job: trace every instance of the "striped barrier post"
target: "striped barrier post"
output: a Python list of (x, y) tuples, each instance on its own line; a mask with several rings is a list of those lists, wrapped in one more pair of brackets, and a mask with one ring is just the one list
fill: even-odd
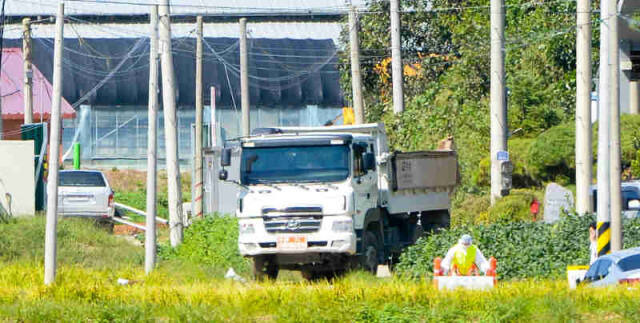
[(610, 247), (611, 237), (610, 221), (603, 222), (599, 221), (597, 223), (597, 253), (598, 257), (610, 253), (611, 245)]

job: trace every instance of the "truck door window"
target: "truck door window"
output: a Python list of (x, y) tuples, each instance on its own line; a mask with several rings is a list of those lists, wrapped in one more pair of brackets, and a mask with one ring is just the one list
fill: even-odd
[(363, 144), (357, 143), (353, 145), (354, 163), (354, 177), (357, 177), (365, 175), (365, 172), (362, 167), (363, 165), (363, 154), (366, 150), (366, 144)]

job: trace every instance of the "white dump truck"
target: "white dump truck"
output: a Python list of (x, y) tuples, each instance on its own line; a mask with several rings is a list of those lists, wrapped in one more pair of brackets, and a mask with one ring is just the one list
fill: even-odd
[[(403, 248), (414, 243), (423, 233), (450, 225), (450, 196), (458, 181), (457, 152), (450, 150), (426, 151), (403, 153), (390, 151), (383, 123), (351, 126), (308, 127), (256, 129), (251, 136), (228, 142), (221, 152), (221, 165), (236, 172), (234, 181), (226, 169), (220, 170), (219, 179), (234, 182), (242, 188), (238, 192), (236, 213), (239, 223), (238, 245), (241, 255), (253, 258), (256, 279), (276, 278), (280, 269), (301, 270), (304, 277), (311, 279), (335, 275), (355, 265), (375, 273), (378, 265), (396, 260)], [(231, 154), (235, 162), (241, 165), (231, 165)]]

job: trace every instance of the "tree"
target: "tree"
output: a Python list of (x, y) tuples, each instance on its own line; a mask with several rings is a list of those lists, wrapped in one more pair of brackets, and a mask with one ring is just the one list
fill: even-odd
[[(402, 115), (392, 115), (391, 100), (388, 1), (371, 1), (361, 19), (361, 45), (363, 56), (362, 68), (367, 115), (368, 121), (385, 121), (393, 149), (400, 150), (429, 149), (447, 135), (454, 135), (459, 154), (464, 189), (477, 190), (470, 179), (489, 150), (489, 0), (410, 0), (402, 2), (402, 36), (406, 108)], [(506, 0), (505, 32), (509, 130), (519, 129), (518, 136), (533, 137), (553, 126), (573, 119), (575, 87), (575, 3), (570, 1), (550, 1)], [(342, 64), (342, 79), (345, 89), (350, 88), (348, 64)], [(349, 63), (346, 52), (341, 58), (344, 63)], [(346, 29), (342, 39), (347, 40)]]

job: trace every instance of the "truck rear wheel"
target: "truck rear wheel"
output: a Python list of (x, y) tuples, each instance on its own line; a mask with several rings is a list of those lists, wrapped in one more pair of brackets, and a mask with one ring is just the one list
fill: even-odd
[(373, 274), (377, 274), (378, 258), (378, 254), (380, 251), (378, 240), (375, 234), (371, 231), (367, 231), (364, 235), (362, 254), (360, 257), (360, 263), (361, 267), (367, 271), (371, 272)]
[(272, 280), (278, 279), (277, 278), (279, 270), (278, 266), (272, 257), (258, 256), (253, 257), (253, 271), (254, 279), (258, 281), (263, 281), (267, 279)]

